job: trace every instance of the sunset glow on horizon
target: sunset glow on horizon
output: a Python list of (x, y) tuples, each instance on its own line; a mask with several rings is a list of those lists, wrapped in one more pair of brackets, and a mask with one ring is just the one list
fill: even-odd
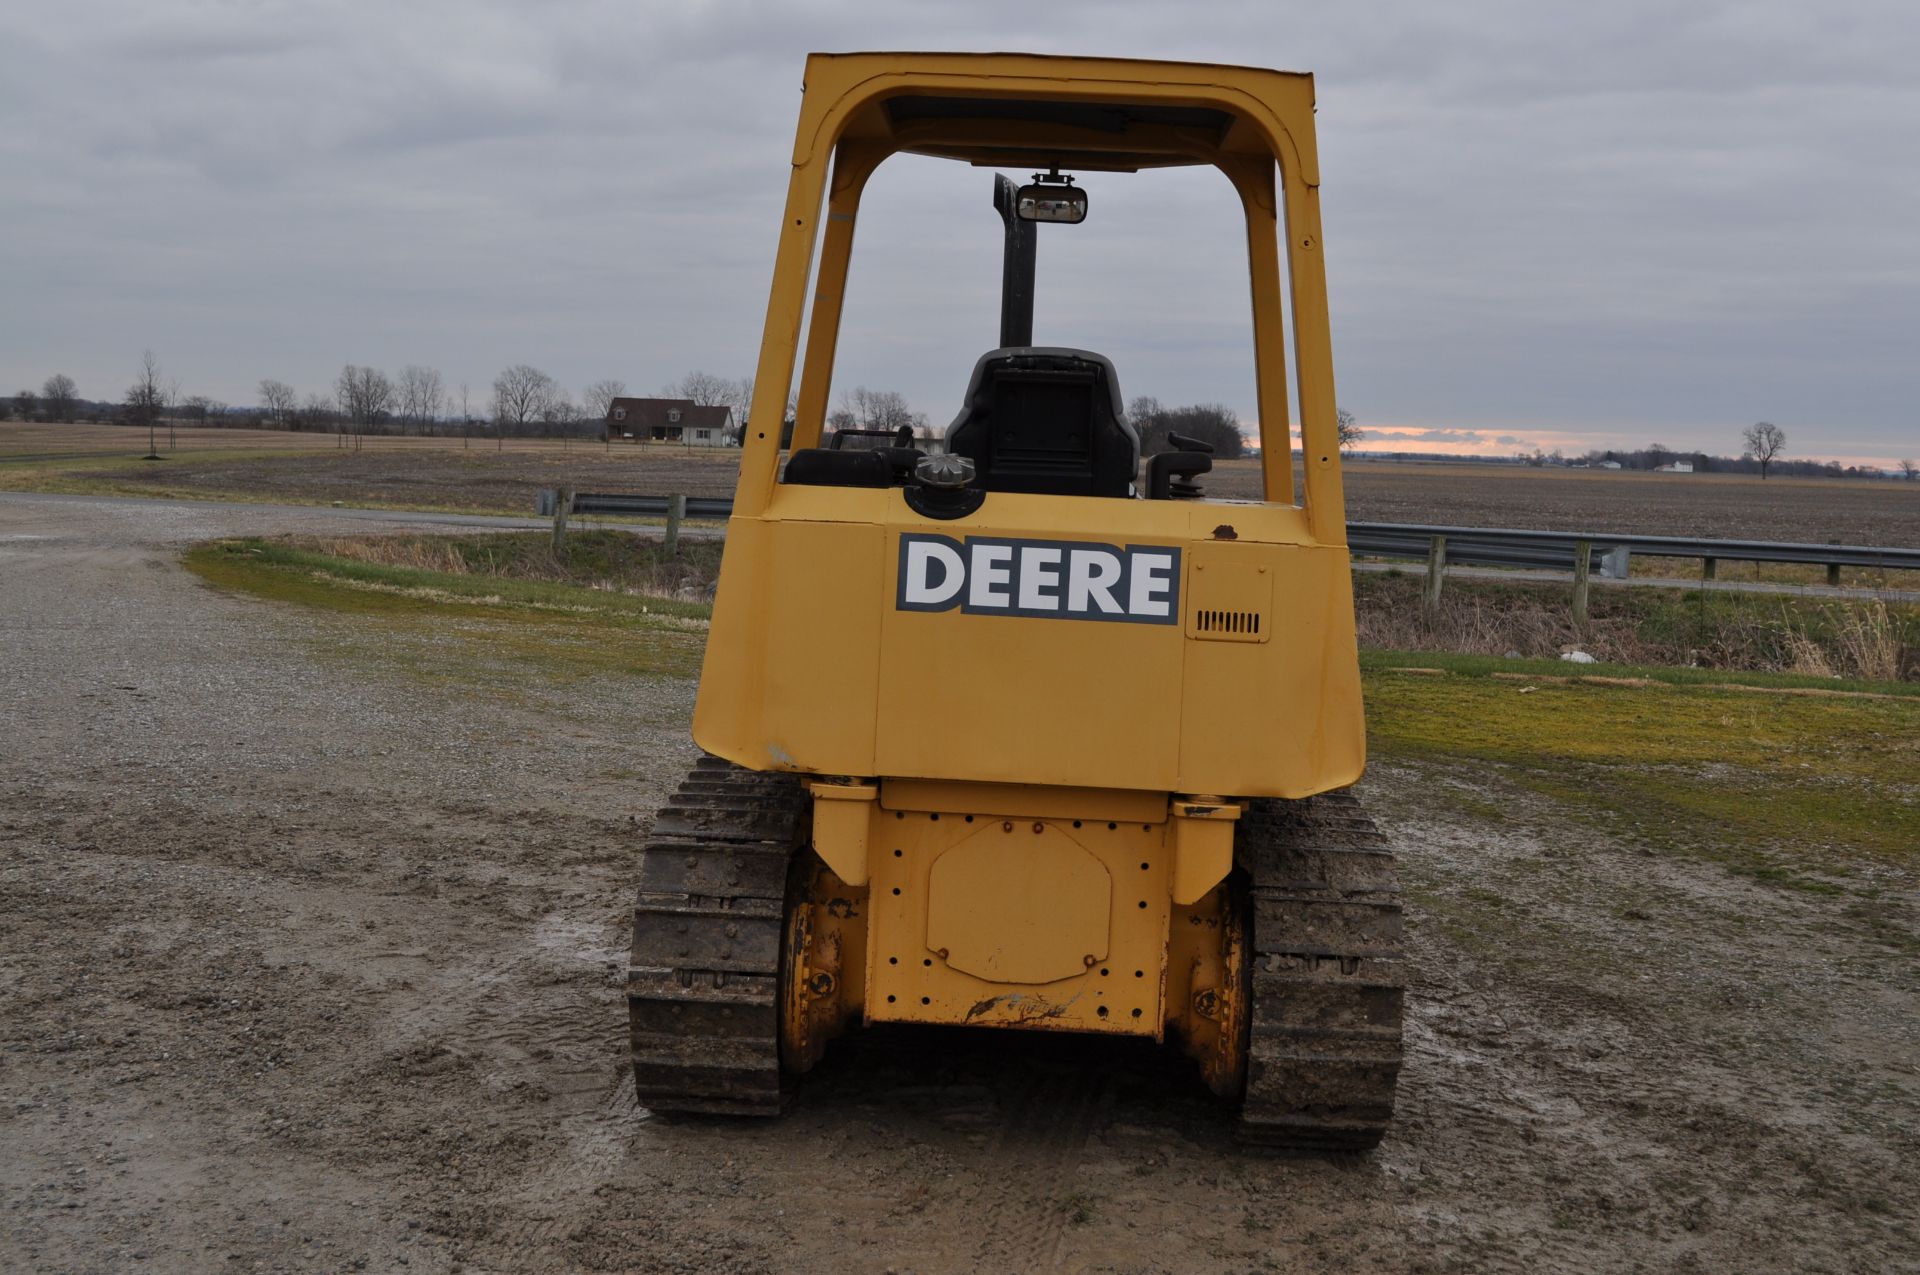
[[(1706, 445), (1679, 433), (1669, 437), (1652, 436), (1632, 443), (1600, 431), (1575, 431), (1523, 428), (1481, 428), (1362, 424), (1363, 437), (1353, 450), (1356, 455), (1384, 452), (1476, 459), (1508, 459), (1541, 451), (1551, 456), (1557, 450), (1568, 461), (1584, 458), (1589, 451), (1638, 451), (1657, 443), (1680, 456), (1701, 452), (1709, 456), (1738, 457), (1741, 453), (1737, 428), (1730, 430), (1726, 443)], [(1920, 442), (1900, 454), (1794, 452), (1784, 459), (1836, 462), (1844, 466), (1870, 467), (1896, 474), (1900, 457), (1920, 450)], [(1244, 430), (1257, 446), (1258, 421), (1245, 423)], [(1297, 427), (1291, 432), (1294, 449), (1302, 449), (1301, 435)]]

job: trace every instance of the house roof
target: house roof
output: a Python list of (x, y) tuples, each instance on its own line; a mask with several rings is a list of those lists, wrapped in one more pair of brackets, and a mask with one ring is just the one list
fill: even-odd
[[(732, 422), (732, 409), (724, 405), (701, 406), (688, 399), (664, 398), (615, 397), (609, 405), (608, 422), (618, 424), (622, 430), (629, 432), (659, 427), (728, 429)], [(669, 414), (674, 411), (679, 411), (679, 420), (672, 420)], [(625, 417), (615, 415), (624, 407)]]

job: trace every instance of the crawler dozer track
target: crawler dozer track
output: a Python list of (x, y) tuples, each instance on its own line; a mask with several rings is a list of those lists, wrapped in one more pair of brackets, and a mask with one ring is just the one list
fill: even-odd
[[(1363, 1151), (1377, 1144), (1390, 1121), (1401, 1054), (1402, 982), (1399, 903), (1392, 851), (1349, 792), (1298, 801), (1254, 800), (1237, 826), (1236, 859), (1249, 935), (1245, 975), (1250, 1007), (1240, 1136), (1248, 1142), (1307, 1151)], [(805, 836), (808, 796), (795, 776), (750, 771), (704, 756), (660, 813), (643, 855), (627, 990), (638, 1100), (655, 1111), (733, 1115), (778, 1115), (783, 1093), (780, 1047), (781, 962), (791, 867)]]
[(782, 1090), (779, 1051), (779, 969), (789, 864), (804, 832), (806, 794), (799, 780), (789, 775), (748, 771), (711, 756), (700, 758), (669, 804), (660, 810), (642, 858), (628, 986), (631, 1040), (639, 1102), (655, 1111), (733, 1115), (775, 1115), (781, 1110)]
[(1245, 1094), (1238, 1133), (1245, 1142), (1310, 1151), (1364, 1151), (1378, 1144), (1389, 1123), (1400, 1060), (1403, 989), (1400, 905), (1392, 850), (1350, 792), (1340, 791), (1301, 801), (1255, 800), (1239, 824), (1235, 857), (1249, 884), (1251, 1007)]

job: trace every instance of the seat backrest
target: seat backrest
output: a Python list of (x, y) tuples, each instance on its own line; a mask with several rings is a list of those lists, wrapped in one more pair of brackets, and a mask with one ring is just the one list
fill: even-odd
[(974, 485), (990, 491), (1118, 497), (1131, 496), (1138, 470), (1140, 449), (1137, 433), (1125, 417), (1116, 374), (1110, 361), (1095, 352), (1061, 347), (1007, 347), (990, 351), (976, 361), (963, 408), (946, 433), (947, 451), (972, 459), (976, 472)]

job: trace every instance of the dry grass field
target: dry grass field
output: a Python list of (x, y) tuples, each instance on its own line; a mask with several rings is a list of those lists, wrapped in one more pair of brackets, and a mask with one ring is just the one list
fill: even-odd
[[(147, 452), (148, 434), (144, 428), (116, 425), (35, 423), (0, 421), (0, 464), (11, 460), (85, 458), (119, 459), (138, 458)], [(347, 450), (354, 440), (331, 433), (215, 428), (180, 427), (171, 434), (163, 427), (156, 432), (159, 451), (169, 460), (188, 459), (195, 455), (244, 453), (335, 452)], [(372, 437), (362, 440), (362, 450), (411, 453), (496, 449), (496, 440), (431, 437)], [(585, 444), (535, 439), (506, 439), (498, 446), (509, 454), (539, 453), (545, 450), (579, 449)]]
[(330, 504), (487, 513), (532, 514), (539, 490), (566, 484), (580, 490), (730, 496), (737, 471), (737, 451), (607, 445), (573, 440), (368, 437), (355, 449), (337, 435), (244, 430), (179, 430), (172, 450), (161, 434), (161, 462), (144, 461), (146, 433), (113, 426), (29, 426), (0, 423), (0, 489), (99, 495), (133, 495), (293, 504)]
[[(1907, 547), (1920, 545), (1920, 484), (1891, 481), (1773, 478), (1711, 474), (1688, 475), (1460, 464), (1354, 461), (1344, 467), (1349, 518), (1359, 521), (1637, 533), (1641, 534), (1845, 543)], [(1260, 494), (1258, 461), (1220, 462), (1206, 484), (1214, 495), (1254, 498)]]
[[(125, 427), (32, 425), (0, 422), (0, 489), (318, 504), (330, 503), (480, 512), (529, 513), (539, 489), (565, 484), (580, 490), (718, 496), (732, 494), (739, 452), (539, 440), (368, 438), (358, 451), (343, 447), (336, 435), (243, 430), (180, 430), (162, 462), (141, 461), (146, 434)], [(1349, 517), (1355, 520), (1749, 538), (1898, 546), (1920, 545), (1920, 483), (1677, 475), (1446, 464), (1353, 462), (1345, 470)], [(1258, 461), (1221, 462), (1205, 484), (1213, 495), (1246, 499), (1260, 494)]]

